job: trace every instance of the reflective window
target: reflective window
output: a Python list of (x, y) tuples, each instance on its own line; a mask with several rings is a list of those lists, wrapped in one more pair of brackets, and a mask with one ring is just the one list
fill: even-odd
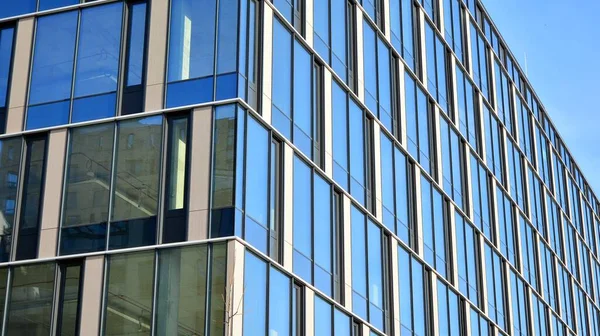
[(333, 129), (333, 157), (334, 163), (333, 176), (334, 180), (342, 186), (345, 190), (349, 190), (352, 196), (362, 204), (367, 205), (367, 184), (369, 181), (367, 177), (369, 162), (365, 156), (370, 155), (371, 147), (367, 147), (368, 129), (364, 112), (357, 104), (334, 80), (332, 87), (333, 109), (333, 125), (337, 125)]
[(549, 247), (544, 243), (540, 241), (539, 245), (540, 251), (540, 258), (541, 274), (540, 276), (542, 284), (541, 291), (545, 300), (554, 310), (558, 311), (557, 290), (556, 286), (555, 273), (555, 263), (554, 256), (551, 251)]
[(456, 90), (457, 98), (456, 105), (458, 109), (458, 123), (460, 133), (466, 138), (469, 143), (475, 150), (479, 150), (479, 133), (478, 122), (479, 118), (477, 109), (474, 107), (479, 103), (475, 101), (474, 94), (474, 87), (468, 75), (457, 65), (455, 68), (456, 80)]
[(500, 65), (497, 59), (494, 63), (495, 76), (496, 82), (496, 95), (495, 99), (496, 111), (498, 113), (498, 117), (504, 124), (509, 133), (513, 133), (513, 115), (512, 94), (510, 82), (508, 81), (508, 77)]
[(159, 174), (162, 149), (162, 138), (163, 120), (162, 116), (152, 116), (147, 118), (128, 120), (119, 123), (117, 129), (117, 141), (116, 146), (112, 212), (111, 219), (109, 248), (118, 248), (152, 244), (156, 241), (156, 215), (158, 206), (159, 184), (160, 179)]
[(291, 140), (303, 153), (317, 162), (322, 152), (321, 129), (321, 102), (323, 98), (321, 68), (313, 63), (313, 58), (310, 52), (304, 48), (300, 41), (295, 39), (292, 34), (279, 20), (274, 20), (274, 47), (273, 61), (272, 110), (273, 125), (286, 137)]
[(521, 209), (526, 209), (525, 200), (525, 190), (523, 166), (523, 162), (527, 162), (522, 160), (521, 153), (511, 140), (507, 138), (506, 143), (507, 162), (508, 166), (507, 176), (510, 187), (510, 194), (517, 204)]
[(331, 304), (322, 299), (317, 295), (315, 295), (314, 300), (314, 335), (325, 336), (331, 336), (333, 328), (332, 323), (332, 318), (333, 308)]
[(119, 63), (121, 51), (121, 27), (123, 8), (121, 2), (99, 6), (89, 7), (81, 10), (45, 16), (38, 19), (37, 25), (26, 128), (31, 129), (58, 125), (70, 122), (79, 122), (115, 116), (116, 111), (117, 84), (119, 76)]
[(535, 231), (521, 214), (518, 215), (520, 226), (520, 237), (521, 247), (520, 245), (521, 252), (522, 274), (525, 279), (534, 289), (539, 290), (538, 283), (538, 276), (537, 253), (538, 249)]
[(383, 30), (383, 0), (360, 0), (360, 3), (363, 7), (371, 19), (378, 25), (381, 30)]
[[(13, 53), (14, 37), (15, 27), (11, 26), (0, 28), (0, 132), (5, 133), (6, 120), (8, 103), (9, 83), (11, 72)], [(6, 4), (1, 5), (6, 7)]]
[(427, 67), (427, 88), (434, 98), (440, 105), (444, 113), (448, 114), (450, 110), (447, 89), (446, 66), (446, 50), (442, 39), (437, 34), (432, 26), (426, 22), (425, 27), (426, 63)]
[(548, 312), (547, 307), (540, 298), (536, 295), (532, 293), (532, 308), (533, 318), (532, 323), (535, 335), (545, 336), (551, 334), (548, 326)]
[(390, 73), (391, 65), (390, 50), (383, 41), (378, 36), (375, 29), (365, 20), (363, 23), (363, 38), (365, 89), (365, 104), (371, 112), (377, 115), (382, 124), (389, 130), (393, 129), (392, 121), (393, 117), (392, 105), (391, 82), (392, 75)]
[(269, 335), (290, 336), (291, 314), (291, 301), (290, 297), (291, 289), (291, 279), (275, 268), (271, 266), (269, 274), (269, 325)]
[(352, 302), (352, 308), (354, 313), (366, 319), (380, 330), (384, 330), (385, 321), (384, 320), (385, 312), (384, 299), (384, 266), (382, 260), (383, 251), (382, 242), (382, 233), (380, 228), (374, 223), (366, 218), (364, 214), (352, 205), (351, 215), (352, 263), (352, 287), (353, 291)]
[(246, 178), (245, 193), (246, 197), (245, 210), (246, 217), (245, 238), (253, 245), (264, 253), (268, 253), (269, 209), (269, 151), (271, 140), (269, 133), (258, 121), (249, 116), (247, 124), (247, 131), (246, 146), (248, 152), (246, 156), (246, 166), (245, 170)]
[(557, 268), (558, 288), (561, 305), (560, 306), (560, 314), (563, 319), (569, 327), (574, 328), (573, 306), (572, 289), (571, 278), (566, 269), (560, 263), (556, 263)]
[(491, 194), (489, 188), (487, 169), (480, 163), (475, 154), (471, 154), (471, 163), (470, 167), (471, 173), (471, 186), (472, 202), (474, 223), (483, 233), (488, 239), (492, 240), (492, 234), (490, 204)]
[(52, 307), (54, 291), (55, 269), (55, 263), (47, 263), (23, 266), (20, 266), (13, 269), (7, 318), (5, 329), (6, 334), (22, 335), (25, 330), (27, 334), (39, 335), (50, 334), (52, 322)]
[(144, 110), (144, 90), (146, 66), (145, 59), (146, 43), (147, 45), (146, 28), (147, 6), (146, 2), (133, 2), (128, 4), (128, 41), (125, 47), (126, 51), (125, 76), (123, 83), (123, 91), (121, 107), (121, 114), (125, 115), (140, 112)]
[(426, 95), (413, 78), (407, 72), (405, 75), (405, 104), (408, 144), (408, 150), (411, 155), (416, 158), (428, 174), (433, 175), (434, 167), (434, 161), (430, 152), (431, 146), (430, 141), (434, 141), (430, 135), (431, 115), (431, 108), (428, 102)]
[(20, 1), (12, 1), (4, 3), (2, 5), (0, 8), (0, 18), (3, 18), (13, 16), (20, 15), (33, 12), (36, 10), (37, 0), (24, 0)]
[(460, 315), (461, 309), (459, 303), (459, 295), (443, 282), (439, 280), (437, 282), (437, 294), (438, 328), (440, 335), (456, 336), (461, 335), (461, 328), (460, 323), (461, 319)]
[(455, 216), (457, 262), (458, 268), (458, 285), (460, 292), (468, 297), (475, 304), (479, 305), (479, 263), (478, 257), (479, 255), (479, 240), (477, 232), (466, 219), (456, 211)]
[(108, 262), (107, 276), (104, 330), (104, 334), (108, 336), (113, 335), (133, 334), (140, 335), (151, 335), (151, 326), (153, 310), (152, 304), (154, 269), (154, 251), (149, 251), (111, 256)]
[(406, 244), (411, 244), (412, 231), (409, 212), (409, 199), (411, 190), (409, 176), (410, 169), (406, 156), (382, 131), (381, 136), (381, 169), (382, 181), (386, 181), (382, 185), (383, 224), (398, 235)]
[(529, 158), (530, 162), (534, 162), (534, 155), (532, 145), (532, 141), (531, 118), (530, 113), (524, 102), (519, 98), (517, 100), (517, 124), (519, 135), (519, 146), (525, 155)]
[(485, 154), (486, 164), (498, 179), (499, 181), (503, 181), (503, 165), (504, 167), (502, 152), (503, 154), (502, 145), (502, 141), (503, 134), (497, 120), (486, 104), (483, 104), (483, 112), (482, 110), (485, 138)]
[(447, 235), (445, 211), (446, 205), (441, 193), (425, 176), (421, 176), (421, 210), (424, 251), (424, 258), (426, 262), (433, 266), (442, 276), (447, 277), (449, 266), (447, 262), (447, 250), (448, 246), (446, 240)]
[(470, 25), (471, 33), (470, 31), (471, 59), (472, 62), (471, 67), (473, 77), (476, 83), (481, 90), (484, 97), (489, 101), (491, 101), (488, 79), (489, 78), (488, 69), (488, 57), (489, 55), (485, 39), (479, 32), (475, 23), (471, 21)]
[[(113, 153), (114, 124), (110, 123), (78, 128), (74, 128), (70, 134), (65, 190), (65, 194), (62, 229), (63, 237), (61, 241), (63, 254), (68, 251), (72, 253), (87, 251), (97, 251), (105, 249), (105, 244), (106, 225), (108, 221), (112, 159)], [(84, 243), (78, 244), (73, 239), (75, 237), (87, 237)]]
[(512, 322), (512, 335), (529, 335), (528, 331), (529, 319), (529, 304), (527, 288), (523, 280), (521, 280), (517, 274), (512, 271), (511, 270), (510, 275), (511, 286), (512, 314), (513, 321)]
[(37, 257), (39, 242), (41, 215), (40, 217), (46, 168), (46, 156), (47, 140), (45, 135), (41, 135), (26, 139), (26, 159), (25, 164), (22, 190), (19, 228), (16, 255), (16, 260), (33, 259)]
[(562, 225), (561, 220), (560, 211), (557, 205), (550, 194), (546, 194), (546, 202), (545, 207), (547, 212), (548, 228), (548, 240), (553, 250), (558, 256), (559, 258), (563, 258), (562, 237), (562, 230), (558, 228)]
[(398, 302), (399, 306), (401, 329), (401, 334), (414, 335), (425, 335), (430, 322), (426, 310), (426, 295), (427, 287), (426, 274), (422, 264), (411, 256), (410, 252), (398, 245), (398, 270), (401, 270), (398, 275), (399, 293), (400, 302)]
[(272, 0), (275, 6), (283, 15), (294, 27), (300, 34), (304, 34), (303, 26), (304, 24), (304, 6), (305, 8), (304, 0)]
[(499, 244), (499, 248), (501, 252), (508, 260), (511, 263), (515, 266), (517, 265), (516, 247), (516, 240), (515, 238), (517, 229), (514, 224), (515, 221), (513, 215), (513, 206), (510, 199), (498, 185), (496, 188), (496, 205), (497, 209), (496, 228), (498, 230), (500, 238)]
[(436, 13), (437, 7), (437, 2), (436, 2), (432, 0), (418, 0), (419, 3), (424, 7), (425, 11), (432, 21), (436, 21), (437, 19)]
[[(263, 261), (247, 250), (244, 259), (245, 264), (244, 281), (244, 305), (243, 309), (244, 313), (242, 316), (243, 320), (243, 327), (244, 331), (252, 331), (258, 335), (262, 335), (266, 334), (267, 312), (267, 264)], [(280, 294), (285, 295), (285, 293)]]
[(163, 234), (162, 241), (166, 243), (181, 241), (185, 241), (187, 234), (187, 186), (189, 182), (188, 164), (189, 152), (189, 134), (188, 116), (185, 115), (181, 116), (171, 116), (168, 118), (167, 153), (166, 178), (165, 185), (165, 213), (163, 227)]
[(392, 45), (401, 55), (411, 69), (416, 72), (416, 56), (414, 38), (414, 20), (414, 6), (412, 0), (390, 0), (390, 19), (391, 41)]
[(83, 271), (83, 261), (79, 261), (73, 261), (60, 265), (60, 278), (57, 286), (60, 286), (58, 302), (59, 304), (58, 310), (55, 314), (57, 315), (57, 327), (56, 335), (78, 335), (80, 313), (80, 293), (82, 289)]
[(296, 156), (294, 158), (293, 211), (293, 241), (294, 249), (293, 264), (294, 273), (309, 281), (313, 278), (312, 256), (313, 246), (313, 228), (311, 215), (313, 207), (312, 200), (312, 195), (313, 191), (312, 184), (312, 172), (308, 165)]
[(443, 187), (445, 192), (456, 202), (457, 206), (466, 209), (466, 201), (463, 200), (463, 153), (462, 142), (459, 136), (451, 126), (451, 123), (446, 121), (444, 117), (440, 117), (439, 121), (440, 133), (440, 154), (442, 158), (442, 165)]
[[(250, 68), (254, 69), (254, 63), (247, 62), (245, 57), (237, 58), (237, 46), (245, 48), (239, 55), (255, 54), (253, 43), (255, 26), (246, 25), (247, 21), (252, 24), (255, 17), (252, 13), (256, 8), (251, 1), (223, 1), (207, 0), (203, 1), (183, 0), (174, 0), (171, 4), (170, 20), (166, 107), (172, 107), (207, 102), (215, 99), (220, 100), (237, 97), (238, 93), (238, 79), (252, 81)], [(243, 26), (244, 30), (239, 36), (246, 41), (238, 41), (237, 26)], [(242, 71), (243, 77), (238, 76), (238, 63), (244, 63)], [(239, 15), (244, 24), (239, 24), (238, 15), (241, 8), (243, 15)], [(242, 86), (245, 82), (240, 84), (241, 90), (246, 91)], [(216, 40), (220, 41), (215, 48)]]
[(454, 51), (458, 59), (465, 64), (466, 64), (463, 54), (463, 30), (462, 26), (463, 18), (462, 9), (460, 0), (444, 0), (443, 4), (444, 26), (444, 35), (445, 39)]
[(499, 325), (502, 329), (506, 330), (506, 319), (507, 315), (505, 309), (505, 301), (504, 272), (504, 265), (500, 256), (491, 246), (485, 243), (485, 275), (487, 290), (488, 312), (488, 316)]
[(486, 320), (484, 316), (478, 313), (475, 309), (471, 308), (470, 311), (470, 320), (471, 326), (470, 324), (471, 335), (476, 336), (490, 336), (490, 323)]
[(2, 227), (2, 234), (0, 237), (0, 261), (3, 262), (9, 261), (11, 251), (13, 244), (13, 240), (15, 221), (18, 186), (21, 158), (22, 138), (13, 138), (11, 139), (5, 139), (0, 141), (0, 177), (2, 177), (2, 181), (0, 185), (0, 223)]
[(313, 20), (314, 24), (314, 48), (319, 55), (330, 65), (338, 76), (353, 89), (354, 76), (354, 25), (357, 23), (354, 15), (354, 6), (352, 1), (344, 0), (323, 0), (314, 2)]

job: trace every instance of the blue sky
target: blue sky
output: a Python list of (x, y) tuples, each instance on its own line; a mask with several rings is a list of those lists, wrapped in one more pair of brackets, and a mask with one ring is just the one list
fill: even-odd
[(525, 54), (527, 61), (527, 77), (549, 114), (562, 138), (567, 145), (586, 178), (599, 197), (600, 187), (600, 81), (600, 20), (597, 15), (600, 11), (600, 0), (482, 0), (493, 21), (525, 72)]

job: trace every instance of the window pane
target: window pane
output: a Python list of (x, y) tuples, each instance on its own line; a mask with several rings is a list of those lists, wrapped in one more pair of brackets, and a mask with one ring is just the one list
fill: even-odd
[(8, 316), (7, 318), (6, 333), (12, 335), (23, 335), (25, 330), (28, 335), (50, 335), (53, 294), (54, 290), (55, 267), (54, 263), (15, 267), (13, 270)]
[(77, 4), (81, 1), (77, 0), (39, 0), (39, 9), (40, 11), (45, 10), (62, 7)]
[(63, 227), (89, 224), (102, 223), (108, 221), (110, 175), (113, 149), (114, 129), (114, 124), (110, 123), (87, 127), (75, 128), (71, 131), (70, 140), (70, 151), (68, 156), (67, 177), (65, 189), (65, 206), (63, 214)]
[(79, 302), (79, 295), (80, 291), (82, 266), (75, 264), (61, 268), (61, 275), (62, 279), (61, 288), (61, 297), (59, 311), (59, 327), (58, 335), (78, 335)]
[(160, 162), (161, 152), (162, 126), (163, 120), (161, 115), (146, 118), (124, 121), (118, 124), (117, 152), (114, 193), (114, 199), (112, 221), (119, 221), (147, 217), (156, 215), (157, 207)]
[(266, 290), (267, 286), (267, 264), (250, 252), (246, 251), (245, 258), (244, 290), (243, 329), (245, 334), (266, 335), (266, 324), (267, 294)]
[(75, 83), (75, 98), (102, 93), (116, 91), (118, 74), (121, 33), (121, 26), (123, 5), (119, 2), (107, 5), (92, 7), (82, 10), (77, 57), (77, 67)]
[[(207, 267), (208, 245), (160, 250), (158, 260), (158, 272), (156, 334), (163, 335), (203, 334), (205, 329), (205, 316), (207, 284)], [(215, 301), (221, 298), (214, 297)]]
[(77, 31), (78, 11), (73, 11), (54, 15), (40, 17), (37, 21), (35, 49), (31, 79), (30, 98), (29, 104), (35, 104), (56, 101), (70, 98), (76, 37)]
[(127, 86), (137, 85), (142, 84), (142, 80), (144, 77), (144, 72), (145, 70), (143, 66), (144, 62), (145, 38), (146, 34), (146, 3), (139, 3), (131, 6), (130, 9), (130, 19), (128, 48), (127, 61)]
[(312, 278), (312, 261), (313, 243), (312, 239), (313, 235), (311, 214), (312, 212), (312, 190), (311, 186), (312, 170), (299, 158), (295, 156), (294, 161), (293, 209), (293, 242), (294, 250), (293, 267), (294, 273), (298, 274), (304, 279), (311, 282)]
[(184, 205), (186, 185), (186, 172), (188, 134), (188, 117), (183, 117), (172, 120), (169, 131), (169, 147), (170, 152), (169, 163), (169, 175), (167, 178), (168, 183), (167, 190), (167, 210), (184, 209)]
[(269, 335), (288, 336), (290, 335), (290, 328), (291, 322), (290, 318), (291, 308), (291, 293), (290, 289), (291, 283), (291, 279), (273, 267), (270, 268), (269, 295)]
[(21, 138), (13, 138), (0, 141), (0, 176), (5, 179), (0, 185), (0, 224), (2, 228), (2, 234), (0, 237), (0, 261), (4, 262), (9, 261), (12, 242), (14, 221), (15, 217), (15, 210), (17, 198), (17, 188), (21, 158), (21, 152), (22, 142)]
[(214, 52), (215, 34), (216, 0), (173, 0), (171, 4), (169, 52), (168, 63), (168, 82), (209, 76), (214, 74)]
[(143, 336), (151, 334), (152, 301), (154, 270), (154, 251), (142, 252), (111, 256), (108, 263), (108, 282), (105, 295), (106, 305), (104, 314), (105, 318), (104, 334), (108, 336), (127, 335)]
[(228, 106), (220, 106), (215, 109), (215, 117), (213, 133), (213, 141), (214, 145), (213, 154), (213, 170), (212, 183), (213, 187), (212, 196), (213, 208), (220, 208), (234, 205), (235, 166), (236, 150), (236, 110), (234, 105)]
[(318, 296), (315, 296), (314, 301), (314, 315), (315, 319), (314, 324), (314, 335), (325, 336), (331, 336), (332, 326), (332, 307), (329, 303), (322, 299)]
[(2, 6), (0, 6), (0, 18), (2, 18), (24, 14), (34, 12), (36, 8), (36, 0), (20, 0), (18, 1), (10, 1), (2, 3)]
[(43, 185), (45, 172), (46, 144), (46, 138), (41, 138), (31, 139), (27, 141), (27, 160), (25, 170), (25, 175), (22, 199), (20, 225), (17, 246), (17, 254), (16, 258), (19, 260), (36, 258), (37, 254), (39, 231), (40, 217), (39, 217), (41, 205)]
[[(9, 81), (11, 69), (14, 31), (16, 30), (12, 27), (8, 27), (6, 28), (0, 29), (0, 107), (6, 107), (7, 98)], [(4, 121), (2, 120), (3, 125), (0, 131), (4, 131)]]

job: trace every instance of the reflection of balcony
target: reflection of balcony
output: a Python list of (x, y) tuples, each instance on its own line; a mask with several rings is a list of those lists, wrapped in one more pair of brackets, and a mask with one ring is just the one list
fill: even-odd
[[(150, 216), (155, 215), (155, 211), (158, 201), (158, 190), (152, 187), (134, 175), (127, 171), (120, 171), (116, 175), (114, 195), (119, 201), (130, 205), (145, 215)], [(76, 169), (71, 169), (69, 172), (68, 189), (69, 193), (89, 193), (95, 190), (103, 190), (110, 191), (110, 168), (100, 164), (83, 153), (73, 153), (71, 156), (71, 162), (83, 163), (83, 167)], [(155, 179), (158, 180), (158, 175)]]

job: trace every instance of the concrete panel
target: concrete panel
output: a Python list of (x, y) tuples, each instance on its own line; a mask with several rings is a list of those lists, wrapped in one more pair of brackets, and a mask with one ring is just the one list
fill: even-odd
[(226, 292), (228, 294), (226, 307), (229, 317), (226, 321), (226, 335), (242, 335), (243, 324), (244, 290), (244, 269), (245, 247), (237, 241), (233, 240), (228, 242), (227, 261), (227, 276), (228, 282)]
[(62, 192), (67, 139), (67, 129), (61, 129), (50, 132), (48, 140), (48, 150), (46, 167), (46, 171), (42, 211), (41, 230), (60, 228), (59, 218), (60, 219)]
[(210, 170), (212, 134), (213, 107), (204, 107), (196, 109), (192, 112), (192, 126), (191, 131), (192, 137), (191, 144), (192, 148), (190, 158), (190, 172), (189, 201), (189, 207), (190, 211), (205, 210), (209, 209), (210, 189)]
[(13, 133), (22, 131), (24, 128), (25, 106), (18, 107), (8, 108), (6, 127), (6, 134)]
[(41, 230), (40, 235), (40, 240), (38, 252), (38, 258), (50, 258), (56, 256), (58, 235), (58, 228), (49, 229)]
[(161, 84), (149, 85), (146, 86), (145, 99), (145, 104), (144, 111), (154, 111), (161, 110), (164, 105), (164, 100), (165, 86), (162, 82)]
[(169, 0), (153, 0), (150, 9), (150, 13), (148, 47), (148, 53), (146, 75), (146, 83), (145, 106), (144, 111), (151, 111), (161, 109), (164, 104), (164, 89), (166, 62), (167, 34), (168, 28)]
[(315, 336), (315, 326), (314, 322), (315, 316), (314, 304), (315, 300), (315, 295), (314, 291), (309, 288), (305, 287), (305, 331), (304, 336)]
[(206, 239), (208, 236), (208, 215), (210, 204), (211, 180), (210, 182), (211, 170), (211, 159), (212, 127), (213, 111), (212, 107), (204, 107), (196, 109), (192, 112), (192, 126), (191, 131), (192, 137), (191, 144), (192, 148), (190, 158), (190, 178), (189, 191), (188, 240), (195, 240)]
[(104, 275), (104, 255), (87, 257), (85, 261), (84, 270), (83, 282), (81, 294), (81, 308), (80, 335), (85, 336), (98, 336), (100, 328), (100, 317), (102, 306), (102, 295)]
[(208, 238), (209, 210), (199, 210), (197, 211), (192, 211), (188, 213), (188, 235), (187, 240), (190, 241), (203, 240)]
[(149, 25), (148, 56), (146, 74), (146, 85), (149, 86), (157, 84), (161, 84), (165, 82), (165, 69), (166, 59), (167, 37), (168, 26), (169, 6), (169, 0), (152, 0)]

